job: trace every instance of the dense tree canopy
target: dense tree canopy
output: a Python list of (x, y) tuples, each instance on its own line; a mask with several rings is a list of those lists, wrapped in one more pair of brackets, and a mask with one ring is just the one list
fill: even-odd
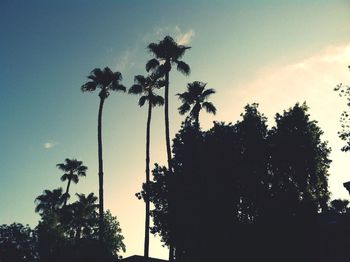
[(261, 256), (276, 261), (300, 260), (301, 254), (308, 261), (317, 261), (318, 254), (315, 250), (317, 235), (317, 213), (326, 209), (329, 196), (327, 180), (330, 161), (328, 157), (330, 150), (321, 139), (322, 132), (315, 121), (309, 119), (306, 105), (297, 105), (281, 114), (276, 114), (276, 126), (268, 130), (267, 119), (257, 110), (257, 104), (246, 106), (242, 119), (235, 124), (214, 123), (213, 127), (205, 132), (198, 129), (191, 119), (186, 120), (174, 140), (173, 149), (174, 157), (173, 161), (174, 173), (170, 175), (166, 168), (157, 165), (153, 171), (154, 181), (151, 187), (151, 200), (155, 207), (152, 213), (154, 220), (153, 232), (160, 234), (165, 244), (173, 244), (176, 248), (176, 258), (180, 261), (210, 261), (223, 259), (228, 256), (234, 256), (245, 261), (254, 261), (256, 253), (250, 251), (255, 250)]

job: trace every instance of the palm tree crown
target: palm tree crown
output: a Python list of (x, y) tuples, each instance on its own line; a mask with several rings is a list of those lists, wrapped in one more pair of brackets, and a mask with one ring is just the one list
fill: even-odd
[(162, 106), (164, 104), (164, 100), (162, 96), (156, 95), (154, 92), (155, 89), (158, 89), (164, 86), (164, 81), (158, 78), (156, 74), (152, 74), (146, 77), (141, 75), (137, 75), (134, 79), (135, 83), (129, 90), (129, 94), (134, 94), (141, 95), (141, 96), (138, 103), (141, 108), (144, 105), (146, 101), (148, 101), (152, 107), (158, 106)]
[(65, 159), (65, 163), (60, 163), (56, 165), (59, 169), (63, 171), (64, 173), (61, 177), (61, 181), (63, 182), (67, 180), (68, 181), (65, 196), (65, 200), (64, 205), (66, 205), (68, 196), (69, 196), (69, 190), (71, 181), (73, 181), (76, 185), (79, 181), (79, 177), (85, 177), (86, 175), (87, 167), (83, 165), (83, 162), (76, 159), (67, 159), (69, 158)]
[(54, 212), (56, 212), (61, 208), (64, 201), (64, 196), (62, 193), (62, 188), (57, 188), (59, 189), (49, 190), (44, 190), (43, 194), (39, 196), (35, 199), (35, 203), (37, 203), (37, 205), (35, 209), (35, 212), (42, 214)]
[(84, 92), (92, 92), (99, 88), (101, 89), (99, 95), (101, 99), (104, 99), (108, 97), (110, 93), (110, 91), (120, 91), (125, 92), (126, 90), (125, 86), (121, 85), (120, 82), (122, 79), (122, 74), (119, 72), (113, 72), (109, 67), (105, 67), (102, 71), (100, 68), (95, 68), (95, 69), (91, 71), (90, 75), (87, 78), (91, 80), (82, 85), (81, 90)]
[(195, 120), (198, 125), (199, 122), (199, 111), (203, 108), (209, 113), (215, 114), (216, 110), (215, 106), (210, 102), (207, 101), (210, 95), (215, 93), (215, 90), (211, 88), (205, 90), (206, 83), (195, 81), (188, 84), (187, 87), (187, 91), (181, 94), (177, 94), (179, 98), (183, 103), (178, 109), (180, 114), (182, 115), (190, 111), (190, 116)]
[(175, 63), (177, 66), (177, 70), (186, 75), (189, 75), (190, 71), (189, 65), (184, 62), (180, 60), (185, 53), (186, 50), (192, 48), (187, 46), (177, 44), (172, 37), (167, 36), (158, 43), (150, 43), (147, 48), (155, 57), (147, 62), (146, 67), (147, 72), (152, 71), (158, 69), (163, 74), (171, 70), (171, 64)]
[(81, 161), (76, 160), (78, 159), (67, 159), (69, 158), (65, 159), (65, 163), (61, 163), (56, 165), (59, 169), (63, 171), (64, 173), (61, 178), (62, 183), (63, 182), (67, 180), (69, 181), (70, 180), (74, 182), (74, 183), (78, 183), (79, 181), (79, 177), (84, 177), (86, 176), (86, 172), (88, 168), (86, 166), (82, 165), (84, 163)]

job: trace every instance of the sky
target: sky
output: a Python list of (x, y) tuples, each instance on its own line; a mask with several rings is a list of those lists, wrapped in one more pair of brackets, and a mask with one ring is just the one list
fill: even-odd
[[(191, 46), (183, 58), (191, 67), (191, 74), (187, 77), (173, 70), (170, 76), (170, 105), (171, 135), (174, 136), (184, 118), (177, 113), (178, 102), (174, 95), (185, 90), (187, 83), (199, 80), (218, 92), (210, 98), (218, 110), (216, 116), (201, 114), (201, 125), (204, 130), (210, 129), (213, 121), (237, 122), (247, 103), (257, 102), (261, 111), (269, 118), (269, 126), (274, 126), (274, 114), (283, 112), (297, 102), (309, 104), (311, 119), (316, 120), (324, 132), (323, 138), (332, 147), (329, 186), (333, 198), (350, 198), (342, 183), (350, 180), (348, 169), (350, 155), (339, 151), (343, 144), (336, 134), (340, 129), (339, 117), (347, 104), (333, 90), (338, 83), (350, 84), (350, 73), (347, 67), (350, 63), (350, 1), (340, 0), (248, 1), (162, 0), (102, 0), (98, 1), (80, 0), (55, 0), (49, 1), (1, 0), (0, 5), (0, 117), (0, 224), (16, 222), (36, 226), (40, 216), (34, 213), (34, 199), (44, 190), (67, 186), (60, 181), (61, 172), (55, 166), (66, 158), (78, 158), (89, 167), (87, 177), (71, 187), (71, 194), (98, 192), (97, 161), (97, 123), (98, 93), (81, 93), (80, 86), (87, 81), (86, 77), (92, 69), (108, 67), (122, 73), (124, 86), (132, 86), (134, 75), (145, 74), (144, 64), (152, 57), (145, 48), (149, 43), (159, 41), (166, 35), (172, 35), (179, 43)], [(133, 195), (139, 191), (144, 180), (146, 109), (137, 107), (137, 97), (114, 92), (106, 101), (103, 114), (104, 163), (105, 183), (105, 205), (120, 222), (127, 250), (123, 257), (143, 253), (144, 204)], [(151, 163), (166, 164), (163, 109), (154, 109), (151, 136)], [(163, 248), (159, 239), (152, 237), (149, 251), (152, 257), (167, 258), (167, 249)]]

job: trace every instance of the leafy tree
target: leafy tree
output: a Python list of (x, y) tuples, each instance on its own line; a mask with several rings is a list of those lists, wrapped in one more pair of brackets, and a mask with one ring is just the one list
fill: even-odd
[(348, 208), (349, 202), (348, 200), (337, 199), (330, 201), (330, 210), (338, 214), (344, 214), (348, 212)]
[[(346, 111), (343, 111), (340, 117), (341, 129), (338, 133), (339, 137), (346, 143), (342, 148), (341, 150), (347, 153), (350, 149), (350, 114), (349, 110), (344, 110)], [(346, 98), (348, 108), (349, 106), (350, 108), (350, 86), (339, 84), (334, 90), (338, 92), (339, 96), (342, 97)]]
[(105, 100), (109, 96), (111, 91), (120, 91), (125, 92), (126, 88), (122, 85), (120, 83), (122, 79), (122, 74), (119, 72), (113, 72), (110, 68), (106, 67), (102, 70), (99, 68), (93, 69), (88, 77), (89, 81), (82, 85), (81, 88), (82, 92), (92, 92), (99, 88), (100, 90), (99, 94), (100, 100), (98, 115), (98, 152), (99, 174), (99, 215), (100, 231), (101, 233), (100, 238), (102, 241), (103, 237), (102, 233), (103, 231), (103, 220), (104, 208), (103, 204), (104, 200), (103, 195), (103, 168), (102, 145), (102, 115), (103, 107)]
[(268, 131), (266, 123), (267, 119), (257, 111), (257, 104), (246, 106), (242, 120), (234, 124), (215, 123), (209, 131), (201, 132), (189, 118), (183, 125), (173, 142), (174, 164), (174, 172), (169, 177), (167, 168), (157, 166), (153, 171), (154, 181), (151, 185), (151, 200), (155, 207), (152, 213), (154, 224), (152, 232), (162, 235), (163, 243), (176, 246), (176, 260), (181, 261), (224, 261), (227, 256), (244, 261), (255, 261), (259, 259), (275, 261), (318, 261), (318, 254), (316, 248), (318, 244), (317, 214), (326, 208), (329, 195), (327, 180), (330, 161), (328, 157), (330, 150), (321, 139), (322, 132), (315, 121), (310, 121), (306, 105), (298, 105), (276, 117), (277, 126)]
[(64, 173), (61, 178), (62, 183), (63, 182), (67, 180), (68, 181), (65, 195), (64, 206), (66, 206), (68, 197), (69, 195), (69, 190), (71, 182), (72, 180), (76, 185), (79, 181), (79, 177), (85, 177), (86, 175), (87, 167), (83, 165), (83, 162), (76, 159), (71, 159), (65, 158), (65, 163), (61, 163), (57, 164), (57, 167), (64, 172)]
[(146, 131), (146, 166), (145, 199), (146, 208), (145, 221), (145, 232), (144, 253), (144, 257), (149, 258), (149, 238), (150, 216), (150, 203), (148, 195), (150, 179), (150, 167), (149, 169), (150, 161), (150, 132), (152, 112), (152, 108), (156, 106), (162, 106), (164, 103), (164, 98), (154, 93), (155, 89), (159, 89), (164, 85), (164, 81), (160, 80), (159, 76), (152, 74), (147, 77), (140, 75), (135, 76), (135, 83), (129, 90), (129, 94), (134, 94), (141, 95), (139, 102), (139, 106), (142, 107), (148, 101), (148, 111)]
[(120, 224), (116, 217), (111, 214), (110, 210), (105, 211), (104, 220), (105, 227), (104, 238), (104, 244), (109, 253), (113, 255), (114, 257), (121, 258), (120, 253), (126, 251), (126, 247), (123, 241), (124, 240), (124, 236), (122, 235), (122, 231), (120, 227)]
[(14, 223), (10, 225), (4, 224), (0, 226), (0, 261), (5, 262), (32, 262), (37, 260), (36, 243), (36, 235), (35, 231), (31, 229), (28, 225), (25, 226), (18, 223)]
[[(308, 109), (305, 103), (302, 105), (296, 104), (293, 108), (276, 115), (276, 126), (269, 132), (270, 158), (270, 169), (269, 173), (271, 173), (269, 206), (265, 207), (266, 220), (270, 227), (275, 229), (270, 231), (271, 239), (277, 239), (272, 242), (276, 247), (276, 258), (292, 249), (289, 259), (292, 260), (302, 256), (308, 261), (313, 261), (317, 260), (317, 215), (319, 211), (327, 210), (327, 203), (329, 198), (328, 185), (328, 169), (331, 162), (328, 157), (330, 152), (326, 142), (321, 141), (322, 130), (317, 126), (317, 122), (309, 119)], [(286, 241), (275, 241), (280, 238)]]
[[(194, 119), (196, 124), (199, 125), (199, 114), (201, 109), (203, 108), (209, 113), (215, 114), (216, 110), (215, 106), (210, 102), (207, 101), (210, 95), (215, 93), (215, 90), (210, 88), (205, 90), (206, 83), (195, 81), (187, 85), (187, 91), (181, 94), (177, 94), (179, 98), (182, 102), (182, 105), (178, 109), (180, 114), (183, 115), (190, 111), (190, 116)], [(192, 105), (192, 110), (191, 108)]]

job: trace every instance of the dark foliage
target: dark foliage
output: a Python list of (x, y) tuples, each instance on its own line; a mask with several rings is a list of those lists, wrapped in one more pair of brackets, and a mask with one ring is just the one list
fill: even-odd
[(276, 115), (276, 126), (268, 130), (265, 117), (258, 112), (257, 104), (246, 106), (242, 120), (234, 124), (215, 123), (209, 131), (203, 132), (189, 118), (184, 122), (181, 129), (174, 140), (173, 149), (174, 157), (173, 161), (174, 173), (169, 173), (165, 167), (156, 166), (153, 171), (154, 181), (151, 186), (151, 200), (155, 207), (152, 213), (154, 224), (152, 232), (161, 235), (164, 244), (176, 246), (176, 261), (226, 261), (227, 256), (241, 261), (316, 261), (320, 261), (318, 226), (317, 214), (327, 209), (327, 202), (329, 197), (327, 179), (330, 161), (328, 157), (330, 150), (321, 139), (322, 132), (314, 121), (310, 121), (306, 105), (297, 105), (280, 115)]

